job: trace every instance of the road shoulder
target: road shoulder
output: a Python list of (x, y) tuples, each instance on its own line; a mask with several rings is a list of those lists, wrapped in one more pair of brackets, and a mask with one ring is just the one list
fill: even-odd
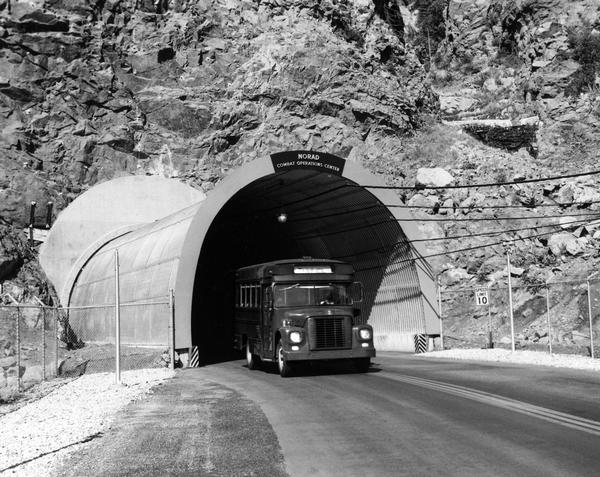
[(155, 388), (153, 394), (143, 400), (130, 404), (117, 415), (109, 431), (100, 438), (89, 443), (79, 452), (69, 457), (58, 470), (57, 475), (66, 476), (94, 475), (99, 476), (173, 475), (238, 476), (287, 476), (283, 456), (276, 435), (260, 407), (234, 390), (202, 378), (200, 369), (187, 369), (177, 373), (174, 379)]

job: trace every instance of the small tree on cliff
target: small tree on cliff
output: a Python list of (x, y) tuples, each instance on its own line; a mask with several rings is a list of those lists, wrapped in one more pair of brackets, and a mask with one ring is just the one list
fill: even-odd
[(600, 34), (594, 31), (589, 23), (584, 23), (581, 27), (571, 29), (568, 33), (569, 35), (569, 45), (572, 50), (571, 57), (579, 63), (580, 67), (574, 76), (566, 91), (567, 95), (576, 96), (586, 91), (593, 90), (596, 86), (596, 76), (600, 69)]

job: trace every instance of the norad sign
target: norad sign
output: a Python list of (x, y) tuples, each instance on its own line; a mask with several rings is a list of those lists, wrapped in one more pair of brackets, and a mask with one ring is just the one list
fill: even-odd
[(345, 160), (336, 156), (330, 154), (310, 151), (287, 151), (285, 152), (275, 153), (271, 155), (272, 162), (275, 172), (282, 172), (294, 169), (310, 169), (331, 174), (342, 175), (345, 163)]

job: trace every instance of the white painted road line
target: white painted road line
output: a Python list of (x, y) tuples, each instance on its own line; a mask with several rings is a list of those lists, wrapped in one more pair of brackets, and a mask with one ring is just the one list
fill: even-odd
[(600, 436), (600, 422), (576, 416), (494, 394), (465, 387), (413, 376), (396, 374), (383, 371), (384, 372), (374, 373), (370, 375), (414, 385), (461, 397), (486, 404), (531, 416), (574, 429), (594, 435)]

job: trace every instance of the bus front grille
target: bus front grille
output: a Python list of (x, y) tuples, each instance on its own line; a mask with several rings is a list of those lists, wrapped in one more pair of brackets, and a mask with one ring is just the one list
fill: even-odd
[(309, 318), (308, 323), (308, 331), (310, 350), (326, 349), (346, 349), (352, 347), (352, 338), (351, 333), (352, 331), (351, 318), (342, 316), (329, 316), (325, 317), (317, 317)]

